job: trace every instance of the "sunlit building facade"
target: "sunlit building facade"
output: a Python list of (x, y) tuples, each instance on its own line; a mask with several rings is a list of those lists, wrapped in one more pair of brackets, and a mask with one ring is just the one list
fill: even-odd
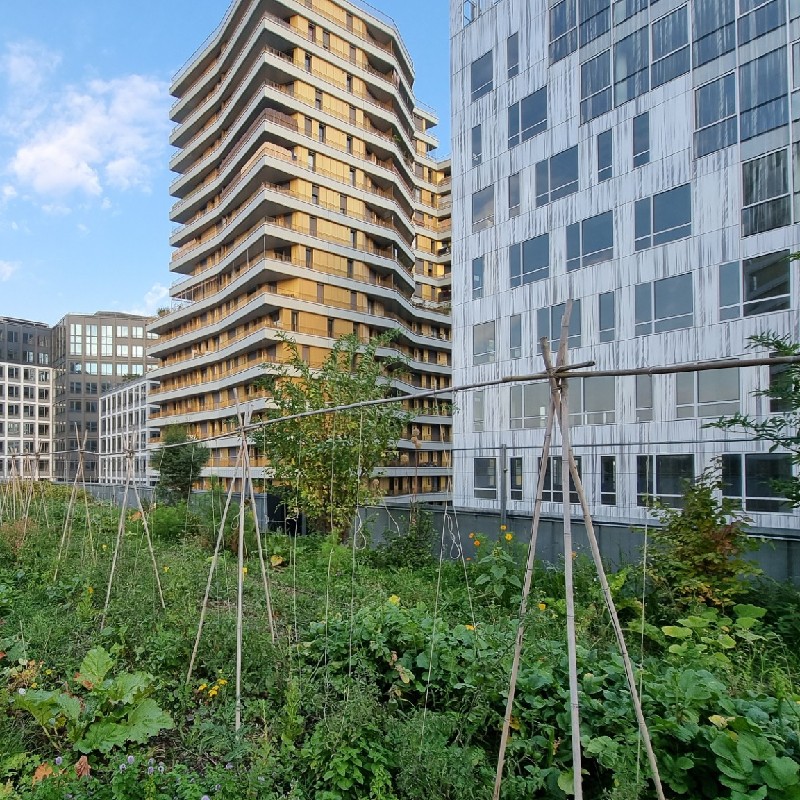
[[(232, 3), (222, 23), (173, 80), (174, 158), (172, 267), (178, 278), (172, 289), (173, 306), (149, 327), (160, 339), (149, 352), (159, 359), (157, 402), (159, 425), (185, 424), (192, 436), (213, 439), (207, 476), (233, 477), (237, 443), (230, 426), (233, 413), (246, 402), (254, 412), (265, 407), (266, 400), (253, 386), (266, 365), (287, 358), (280, 334), (292, 336), (308, 364), (320, 365), (337, 337), (352, 333), (364, 340), (388, 329), (397, 330), (395, 347), (409, 359), (409, 374), (394, 384), (399, 393), (450, 386), (450, 163), (436, 160), (435, 115), (413, 99), (413, 64), (393, 23), (347, 1), (243, 0)], [(417, 403), (417, 415), (401, 443), (397, 460), (384, 466), (380, 479), (388, 495), (405, 498), (416, 493), (444, 497), (450, 474), (450, 397)]]

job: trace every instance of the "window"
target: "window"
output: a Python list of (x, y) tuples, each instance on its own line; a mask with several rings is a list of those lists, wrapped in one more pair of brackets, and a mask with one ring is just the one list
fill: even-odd
[(540, 206), (578, 191), (579, 182), (578, 177), (578, 148), (575, 146), (536, 164), (535, 180), (536, 190), (536, 205)]
[(562, 0), (551, 7), (549, 12), (550, 30), (550, 61), (554, 63), (566, 57), (577, 49), (577, 24), (575, 0)]
[[(793, 410), (792, 394), (800, 390), (800, 374), (796, 368), (788, 364), (769, 365), (768, 373), (769, 380), (767, 394), (769, 401), (769, 413), (787, 413)], [(779, 356), (779, 352), (772, 352), (770, 357)]]
[(515, 314), (510, 317), (509, 326), (509, 352), (511, 359), (518, 359), (522, 357), (522, 318), (520, 314)]
[(311, 200), (315, 205), (319, 205), (319, 186), (312, 184), (311, 191)]
[[(563, 503), (562, 462), (561, 457), (550, 457), (545, 466), (545, 474), (542, 501), (547, 502)], [(574, 504), (579, 502), (576, 488), (570, 473), (569, 482), (569, 493), (568, 502)], [(575, 457), (578, 475), (581, 476), (581, 457)], [(540, 458), (538, 467), (541, 471), (542, 465)]]
[(473, 232), (479, 231), (492, 226), (494, 223), (494, 186), (490, 185), (485, 188), (473, 194), (472, 201), (472, 212)]
[(579, 40), (582, 47), (610, 30), (611, 15), (610, 8), (610, 0), (578, 0), (579, 6)]
[(473, 325), (473, 364), (477, 365), (495, 362), (495, 320), (483, 323)]
[(322, 41), (323, 39), (323, 45), (324, 49), (330, 49), (330, 32), (326, 30), (323, 30)]
[(472, 102), (487, 94), (493, 90), (493, 55), (491, 50), (471, 63), (471, 94)]
[(509, 495), (511, 500), (523, 500), (523, 462), (522, 457), (513, 457), (509, 459)]
[(734, 50), (735, 46), (735, 0), (693, 0), (693, 28), (694, 32), (693, 53), (694, 66), (698, 67)]
[(690, 455), (637, 456), (637, 505), (642, 506), (647, 505), (648, 498), (656, 497), (667, 506), (680, 507), (685, 492), (686, 484), (694, 479), (694, 456)]
[(613, 177), (613, 129), (610, 129), (597, 135), (598, 182), (604, 181)]
[(609, 211), (594, 217), (567, 226), (566, 233), (567, 257), (567, 270), (570, 271), (602, 262), (613, 258), (613, 212)]
[(688, 10), (686, 4), (667, 15), (653, 22), (652, 27), (652, 88), (659, 86), (681, 75), (689, 72), (690, 66), (690, 57), (688, 33)]
[(677, 240), (691, 235), (691, 186), (686, 184), (636, 202), (635, 207), (635, 247), (636, 251)]
[[(558, 348), (561, 332), (562, 319), (566, 309), (566, 302), (547, 308), (541, 308), (537, 310), (537, 341), (547, 336), (551, 341), (551, 348), (554, 350)], [(568, 348), (581, 347), (581, 307), (580, 300), (574, 300), (569, 324), (568, 335)]]
[(485, 391), (481, 389), (473, 391), (473, 430), (476, 432), (480, 432), (484, 431), (485, 419)]
[(650, 422), (653, 418), (653, 406), (652, 375), (636, 375), (635, 380), (636, 422)]
[(480, 124), (473, 127), (471, 135), (472, 155), (472, 166), (475, 166), (481, 163), (482, 159), (482, 128)]
[(479, 5), (478, 0), (465, 0), (463, 7), (464, 26), (468, 25), (472, 23), (479, 13)]
[(741, 498), (744, 510), (751, 512), (790, 512), (791, 505), (785, 500), (782, 485), (792, 477), (791, 455), (787, 454), (724, 454), (721, 458), (723, 493), (726, 497)]
[(646, 26), (621, 40), (614, 46), (614, 103), (618, 106), (631, 100), (649, 90), (649, 46), (648, 27)]
[(737, 262), (721, 265), (719, 276), (720, 320), (726, 320), (789, 309), (790, 275), (788, 249), (780, 252), (744, 260), (741, 265)]
[(353, 137), (350, 135), (346, 135), (346, 153), (353, 155)]
[(321, 90), (317, 89), (315, 91), (315, 108), (318, 110), (322, 110), (323, 106), (323, 94)]
[(694, 373), (676, 373), (676, 415), (677, 419), (700, 417), (718, 417), (739, 412), (740, 408), (739, 371), (738, 367)]
[(512, 385), (510, 392), (510, 429), (535, 429), (544, 427), (550, 402), (550, 387), (548, 382), (543, 381), (524, 385)]
[(741, 0), (740, 5), (741, 16), (738, 22), (738, 37), (740, 46), (786, 24), (786, 3), (782, 0), (771, 0), (771, 2), (764, 2), (764, 0)]
[(519, 72), (519, 37), (517, 32), (507, 38), (506, 52), (507, 60), (507, 77), (510, 79), (516, 76)]
[(791, 224), (791, 200), (789, 192), (788, 155), (787, 150), (780, 150), (742, 164), (743, 199), (742, 220), (742, 236), (747, 236)]
[(509, 247), (509, 265), (510, 287), (514, 288), (543, 279), (549, 278), (549, 234), (545, 234)]
[(509, 217), (514, 217), (518, 215), (520, 211), (521, 200), (520, 179), (520, 172), (509, 176), (508, 185)]
[(318, 139), (320, 143), (325, 143), (326, 139), (326, 126), (321, 123), (318, 126)]
[(739, 66), (740, 139), (745, 141), (760, 134), (788, 124), (788, 82), (786, 48), (780, 48)]
[(116, 331), (116, 336), (118, 337), (127, 338), (129, 335), (129, 327), (126, 325), (122, 326), (117, 326)]
[(642, 10), (646, 9), (650, 0), (615, 0), (614, 5), (614, 23), (617, 25)]
[(696, 156), (700, 157), (737, 143), (738, 139), (735, 92), (735, 73), (731, 73), (698, 88), (695, 92), (695, 118), (696, 122), (695, 145)]
[(484, 283), (484, 272), (485, 260), (483, 256), (481, 256), (472, 260), (472, 296), (474, 300), (483, 297)]
[(140, 339), (144, 338), (144, 328), (140, 326), (133, 326), (131, 329), (132, 333), (131, 334), (132, 338)]
[(599, 294), (599, 342), (605, 342), (614, 341), (616, 333), (615, 312), (615, 293), (614, 291)]
[(101, 356), (113, 356), (113, 326), (101, 326)]
[(82, 355), (82, 324), (70, 324), (70, 342), (69, 355)]
[(615, 378), (608, 376), (600, 376), (584, 379), (571, 379), (570, 384), (568, 398), (570, 420), (574, 425), (598, 425), (613, 424), (615, 420), (616, 397), (615, 392)]
[(497, 495), (496, 458), (473, 458), (474, 472), (474, 497), (484, 499), (496, 499)]
[(508, 110), (508, 143), (509, 149), (531, 138), (547, 129), (547, 88), (543, 87), (520, 101), (512, 104)]
[(691, 274), (685, 274), (635, 286), (635, 335), (644, 335), (692, 327), (694, 323), (693, 314), (693, 283)]
[(592, 59), (581, 64), (581, 122), (584, 123), (610, 110), (612, 105), (611, 88), (611, 55), (610, 50), (606, 50)]
[(633, 118), (633, 164), (634, 168), (650, 162), (649, 112), (646, 112)]
[(616, 458), (613, 456), (600, 456), (600, 501), (602, 505), (616, 505), (617, 499), (616, 474)]

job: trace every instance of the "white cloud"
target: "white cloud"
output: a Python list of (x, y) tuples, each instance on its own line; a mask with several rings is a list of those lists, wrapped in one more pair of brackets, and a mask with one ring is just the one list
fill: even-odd
[(0, 261), (0, 282), (7, 282), (19, 268), (19, 264), (14, 262), (4, 261)]
[[(142, 75), (130, 75), (110, 80), (93, 80), (78, 86), (61, 86), (43, 91), (45, 79), (58, 63), (58, 57), (41, 48), (37, 53), (33, 45), (17, 46), (11, 45), (0, 62), (0, 69), (13, 90), (0, 115), (0, 129), (13, 141), (13, 154), (6, 165), (17, 186), (46, 197), (46, 204), (60, 208), (64, 199), (74, 194), (100, 199), (108, 189), (149, 191), (152, 173), (162, 162), (168, 139), (168, 86), (162, 82)], [(32, 86), (28, 88), (29, 101), (22, 115), (17, 113), (22, 79), (27, 68), (34, 76)]]
[(11, 89), (23, 92), (29, 95), (38, 91), (43, 83), (60, 64), (61, 58), (59, 54), (34, 41), (9, 43), (0, 60), (0, 70)]
[(146, 316), (155, 316), (158, 309), (169, 305), (169, 288), (158, 282), (157, 281), (144, 296), (142, 303), (136, 307), (128, 310), (128, 313), (136, 314)]

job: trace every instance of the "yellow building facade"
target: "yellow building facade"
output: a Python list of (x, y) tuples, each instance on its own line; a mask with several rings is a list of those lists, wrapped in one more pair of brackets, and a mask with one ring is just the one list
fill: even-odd
[[(172, 304), (149, 328), (160, 337), (148, 352), (161, 361), (153, 375), (161, 384), (152, 399), (159, 406), (158, 425), (185, 424), (196, 438), (214, 437), (208, 475), (233, 477), (237, 442), (230, 421), (239, 403), (258, 411), (268, 402), (253, 386), (266, 365), (287, 358), (280, 334), (292, 336), (309, 365), (320, 365), (338, 336), (354, 333), (364, 341), (388, 328), (398, 330), (395, 346), (409, 360), (409, 374), (395, 385), (402, 392), (450, 386), (450, 166), (434, 159), (436, 116), (413, 97), (413, 66), (394, 24), (350, 3), (325, 0), (235, 0), (217, 30), (173, 79), (172, 144), (178, 149), (169, 166), (178, 174), (172, 185), (172, 270), (179, 276), (171, 288)], [(380, 479), (388, 496), (445, 496), (450, 472), (450, 396), (408, 401), (416, 416), (401, 441), (398, 459), (382, 467)]]

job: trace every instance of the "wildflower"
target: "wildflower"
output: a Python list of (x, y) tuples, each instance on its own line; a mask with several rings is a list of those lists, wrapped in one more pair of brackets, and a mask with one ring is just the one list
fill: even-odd
[(466, 624), (468, 625), (465, 625), (466, 630), (474, 631), (475, 630), (475, 626), (471, 624)]
[(223, 686), (227, 685), (228, 681), (226, 680), (227, 679), (222, 678), (218, 679), (218, 685)]
[(151, 757), (148, 761), (148, 765), (152, 766), (156, 763), (155, 762), (154, 758)]
[(27, 692), (28, 691), (24, 688), (19, 688), (18, 690), (18, 694), (22, 696), (24, 696)]
[(47, 669), (46, 671), (45, 669), (45, 674), (49, 676), (50, 675), (52, 675), (52, 669)]
[(130, 755), (127, 757), (127, 761), (128, 765), (132, 765), (135, 763), (135, 759), (134, 756)]
[(123, 763), (119, 765), (119, 772), (122, 773), (127, 770), (127, 764)]
[(475, 534), (476, 533), (472, 532), (469, 535), (470, 540), (475, 538)]
[(547, 607), (545, 603), (541, 602), (539, 602), (538, 605), (539, 610), (543, 611), (546, 610)]
[(63, 759), (61, 756), (57, 756), (54, 761), (55, 761), (56, 766), (61, 766), (62, 762), (63, 764)]
[(168, 565), (167, 567), (166, 564), (163, 568), (163, 572), (165, 573), (169, 572), (170, 569)]
[(158, 767), (158, 772), (163, 774), (165, 770), (165, 768), (163, 762), (159, 762)]
[(228, 770), (232, 770), (233, 768), (233, 764), (229, 762), (227, 764), (226, 762), (225, 769)]
[(506, 541), (510, 542), (513, 538), (513, 534), (509, 532), (507, 532), (504, 537)]
[(248, 573), (248, 569), (247, 566), (244, 566), (242, 569), (242, 573), (245, 575), (249, 574)]
[(94, 591), (94, 589), (92, 586), (88, 586), (87, 588), (87, 592), (89, 595), (93, 595)]
[(475, 539), (473, 543), (475, 547), (479, 547), (481, 544), (480, 540), (476, 539)]
[(201, 692), (205, 691), (207, 687), (207, 683), (203, 683), (198, 687), (198, 691)]
[(31, 688), (36, 689), (38, 685), (36, 682), (33, 682), (30, 684)]
[(152, 766), (148, 766), (147, 771), (148, 775), (153, 775), (154, 773), (154, 767)]
[(107, 550), (107, 544), (103, 543), (102, 546), (102, 550)]
[(400, 603), (400, 599), (398, 595), (394, 594), (388, 598), (388, 602), (394, 605), (399, 605)]
[(503, 524), (501, 525), (500, 526), (500, 531), (503, 532), (507, 530), (507, 526)]
[(208, 794), (204, 794), (201, 798), (201, 800), (211, 800), (211, 799)]

